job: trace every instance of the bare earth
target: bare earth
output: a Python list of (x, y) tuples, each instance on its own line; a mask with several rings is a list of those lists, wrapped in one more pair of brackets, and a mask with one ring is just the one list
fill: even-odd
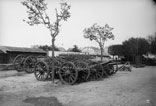
[(0, 75), (0, 106), (156, 106), (156, 67), (151, 66), (151, 67), (138, 68), (134, 68), (133, 67), (132, 72), (118, 72), (114, 75), (104, 79), (100, 81), (95, 81), (87, 82), (71, 86), (69, 85), (64, 85), (60, 83), (56, 84), (54, 84), (50, 81), (46, 81), (42, 82), (41, 81), (37, 81), (34, 75), (35, 74), (26, 74), (23, 72), (18, 73), (15, 70), (3, 72), (1, 70)]

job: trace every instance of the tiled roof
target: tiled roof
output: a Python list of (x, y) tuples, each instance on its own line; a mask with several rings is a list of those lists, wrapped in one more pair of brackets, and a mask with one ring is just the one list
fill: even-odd
[(83, 49), (81, 50), (87, 49), (100, 50), (99, 48), (90, 46), (88, 47), (81, 48)]
[(47, 53), (47, 52), (41, 49), (32, 48), (20, 47), (16, 47), (4, 46), (0, 46), (0, 51), (4, 53), (11, 52), (26, 52), (39, 53)]

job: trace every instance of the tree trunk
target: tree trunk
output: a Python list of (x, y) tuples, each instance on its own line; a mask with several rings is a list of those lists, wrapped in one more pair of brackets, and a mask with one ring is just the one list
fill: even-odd
[(104, 48), (100, 47), (101, 51), (101, 61), (103, 61), (103, 49)]
[(55, 69), (53, 68), (55, 67), (54, 64), (54, 46), (55, 38), (52, 38), (52, 81), (54, 84), (54, 78), (55, 80), (54, 76), (55, 78), (54, 73)]

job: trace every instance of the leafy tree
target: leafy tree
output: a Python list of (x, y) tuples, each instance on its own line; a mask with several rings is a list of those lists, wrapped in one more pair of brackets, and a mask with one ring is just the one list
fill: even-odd
[[(34, 45), (30, 47), (33, 48), (37, 48), (42, 49), (46, 51), (48, 51), (52, 50), (52, 46), (44, 45)], [(54, 51), (59, 51), (59, 48), (55, 46), (54, 47)]]
[(149, 45), (148, 41), (144, 38), (138, 38), (138, 55), (140, 55), (147, 54), (149, 51)]
[(72, 52), (81, 52), (81, 51), (78, 47), (77, 45), (73, 45), (75, 46), (71, 49), (69, 50)]
[(123, 54), (123, 46), (121, 45), (112, 45), (108, 47), (108, 53), (114, 56), (115, 55), (122, 56)]
[(148, 40), (150, 45), (150, 52), (155, 55), (156, 55), (156, 32), (155, 35), (152, 35), (148, 36)]
[(151, 44), (151, 53), (155, 55), (156, 55), (156, 35), (155, 37)]
[[(49, 51), (52, 50), (52, 46), (44, 45), (40, 45), (39, 48), (45, 50), (45, 51)], [(55, 45), (54, 47), (54, 51), (59, 51), (59, 50)]]
[(104, 47), (105, 41), (107, 41), (109, 39), (114, 39), (114, 36), (112, 32), (110, 32), (114, 29), (112, 28), (107, 24), (103, 27), (100, 26), (96, 23), (94, 24), (89, 28), (85, 28), (83, 32), (84, 32), (84, 37), (91, 40), (92, 41), (93, 40), (97, 42), (100, 48), (101, 52), (101, 61), (103, 60), (102, 56), (103, 58)]
[(39, 48), (40, 45), (32, 45), (31, 48)]
[[(50, 19), (50, 18), (47, 14), (46, 12), (47, 8), (47, 3), (46, 5), (45, 0), (26, 0), (22, 2), (21, 2), (25, 7), (26, 5), (28, 15), (28, 19), (27, 21), (23, 20), (24, 21), (28, 23), (28, 24), (32, 26), (35, 25), (41, 24), (45, 25), (47, 29), (49, 29), (51, 37), (52, 37), (52, 62), (53, 60), (52, 65), (53, 68), (54, 66), (54, 44), (56, 36), (58, 35), (60, 30), (59, 30), (61, 25), (60, 24), (61, 21), (67, 21), (67, 20), (70, 16), (70, 11), (69, 13), (70, 6), (71, 5), (69, 5), (65, 2), (60, 3), (61, 5), (61, 9), (59, 13), (57, 10), (58, 9), (55, 9), (56, 15), (56, 20), (53, 24)], [(54, 83), (54, 67), (52, 70), (53, 74), (52, 78)]]
[(129, 39), (125, 41), (124, 41), (122, 45), (123, 45), (123, 49), (124, 51), (123, 52), (125, 56), (131, 56), (140, 55), (140, 56), (147, 53), (149, 50), (149, 45), (148, 41), (144, 38), (133, 38), (133, 37)]

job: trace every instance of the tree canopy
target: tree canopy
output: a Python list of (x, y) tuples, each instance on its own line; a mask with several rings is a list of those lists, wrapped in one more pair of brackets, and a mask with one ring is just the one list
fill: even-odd
[(96, 23), (94, 24), (89, 28), (85, 28), (83, 32), (84, 32), (84, 38), (89, 39), (92, 41), (96, 41), (98, 44), (101, 50), (101, 59), (102, 61), (102, 56), (103, 54), (105, 41), (107, 41), (109, 39), (114, 39), (114, 36), (112, 32), (113, 28), (112, 28), (107, 24), (103, 27), (100, 26)]
[(144, 54), (147, 54), (149, 51), (149, 45), (148, 41), (144, 38), (135, 38), (131, 37), (130, 39), (126, 40), (121, 44), (123, 45), (113, 45), (109, 46), (108, 51), (108, 53), (112, 55), (125, 56), (133, 56), (140, 55), (140, 56)]
[(28, 23), (28, 24), (32, 26), (35, 25), (42, 24), (44, 25), (50, 30), (52, 37), (56, 37), (59, 32), (59, 29), (61, 20), (67, 21), (67, 20), (70, 16), (70, 11), (69, 13), (70, 6), (71, 5), (69, 5), (65, 2), (60, 3), (61, 5), (61, 9), (59, 13), (57, 10), (58, 9), (54, 9), (56, 10), (56, 21), (54, 22), (55, 23), (51, 22), (50, 18), (47, 14), (46, 9), (47, 11), (47, 3), (46, 5), (45, 0), (26, 0), (20, 3), (24, 4), (23, 5), (27, 7), (28, 19), (26, 20), (22, 20), (24, 21)]
[(112, 55), (116, 55), (121, 56), (123, 55), (123, 46), (121, 45), (112, 45), (108, 47), (108, 53)]
[(148, 40), (150, 45), (150, 52), (155, 55), (156, 55), (156, 33), (153, 35), (148, 36)]
[(81, 52), (81, 51), (78, 47), (77, 45), (73, 45), (75, 46), (68, 51), (75, 52)]
[[(33, 45), (32, 48), (37, 48), (47, 51), (51, 51), (52, 50), (52, 46), (50, 45), (51, 46), (45, 45)], [(55, 46), (54, 49), (55, 51), (59, 51), (59, 48)]]
[(131, 38), (127, 40), (122, 43), (123, 47), (123, 54), (126, 55), (131, 55), (132, 56), (137, 55), (141, 55), (146, 54), (149, 50), (149, 45), (148, 41), (144, 38), (132, 38), (134, 37)]

